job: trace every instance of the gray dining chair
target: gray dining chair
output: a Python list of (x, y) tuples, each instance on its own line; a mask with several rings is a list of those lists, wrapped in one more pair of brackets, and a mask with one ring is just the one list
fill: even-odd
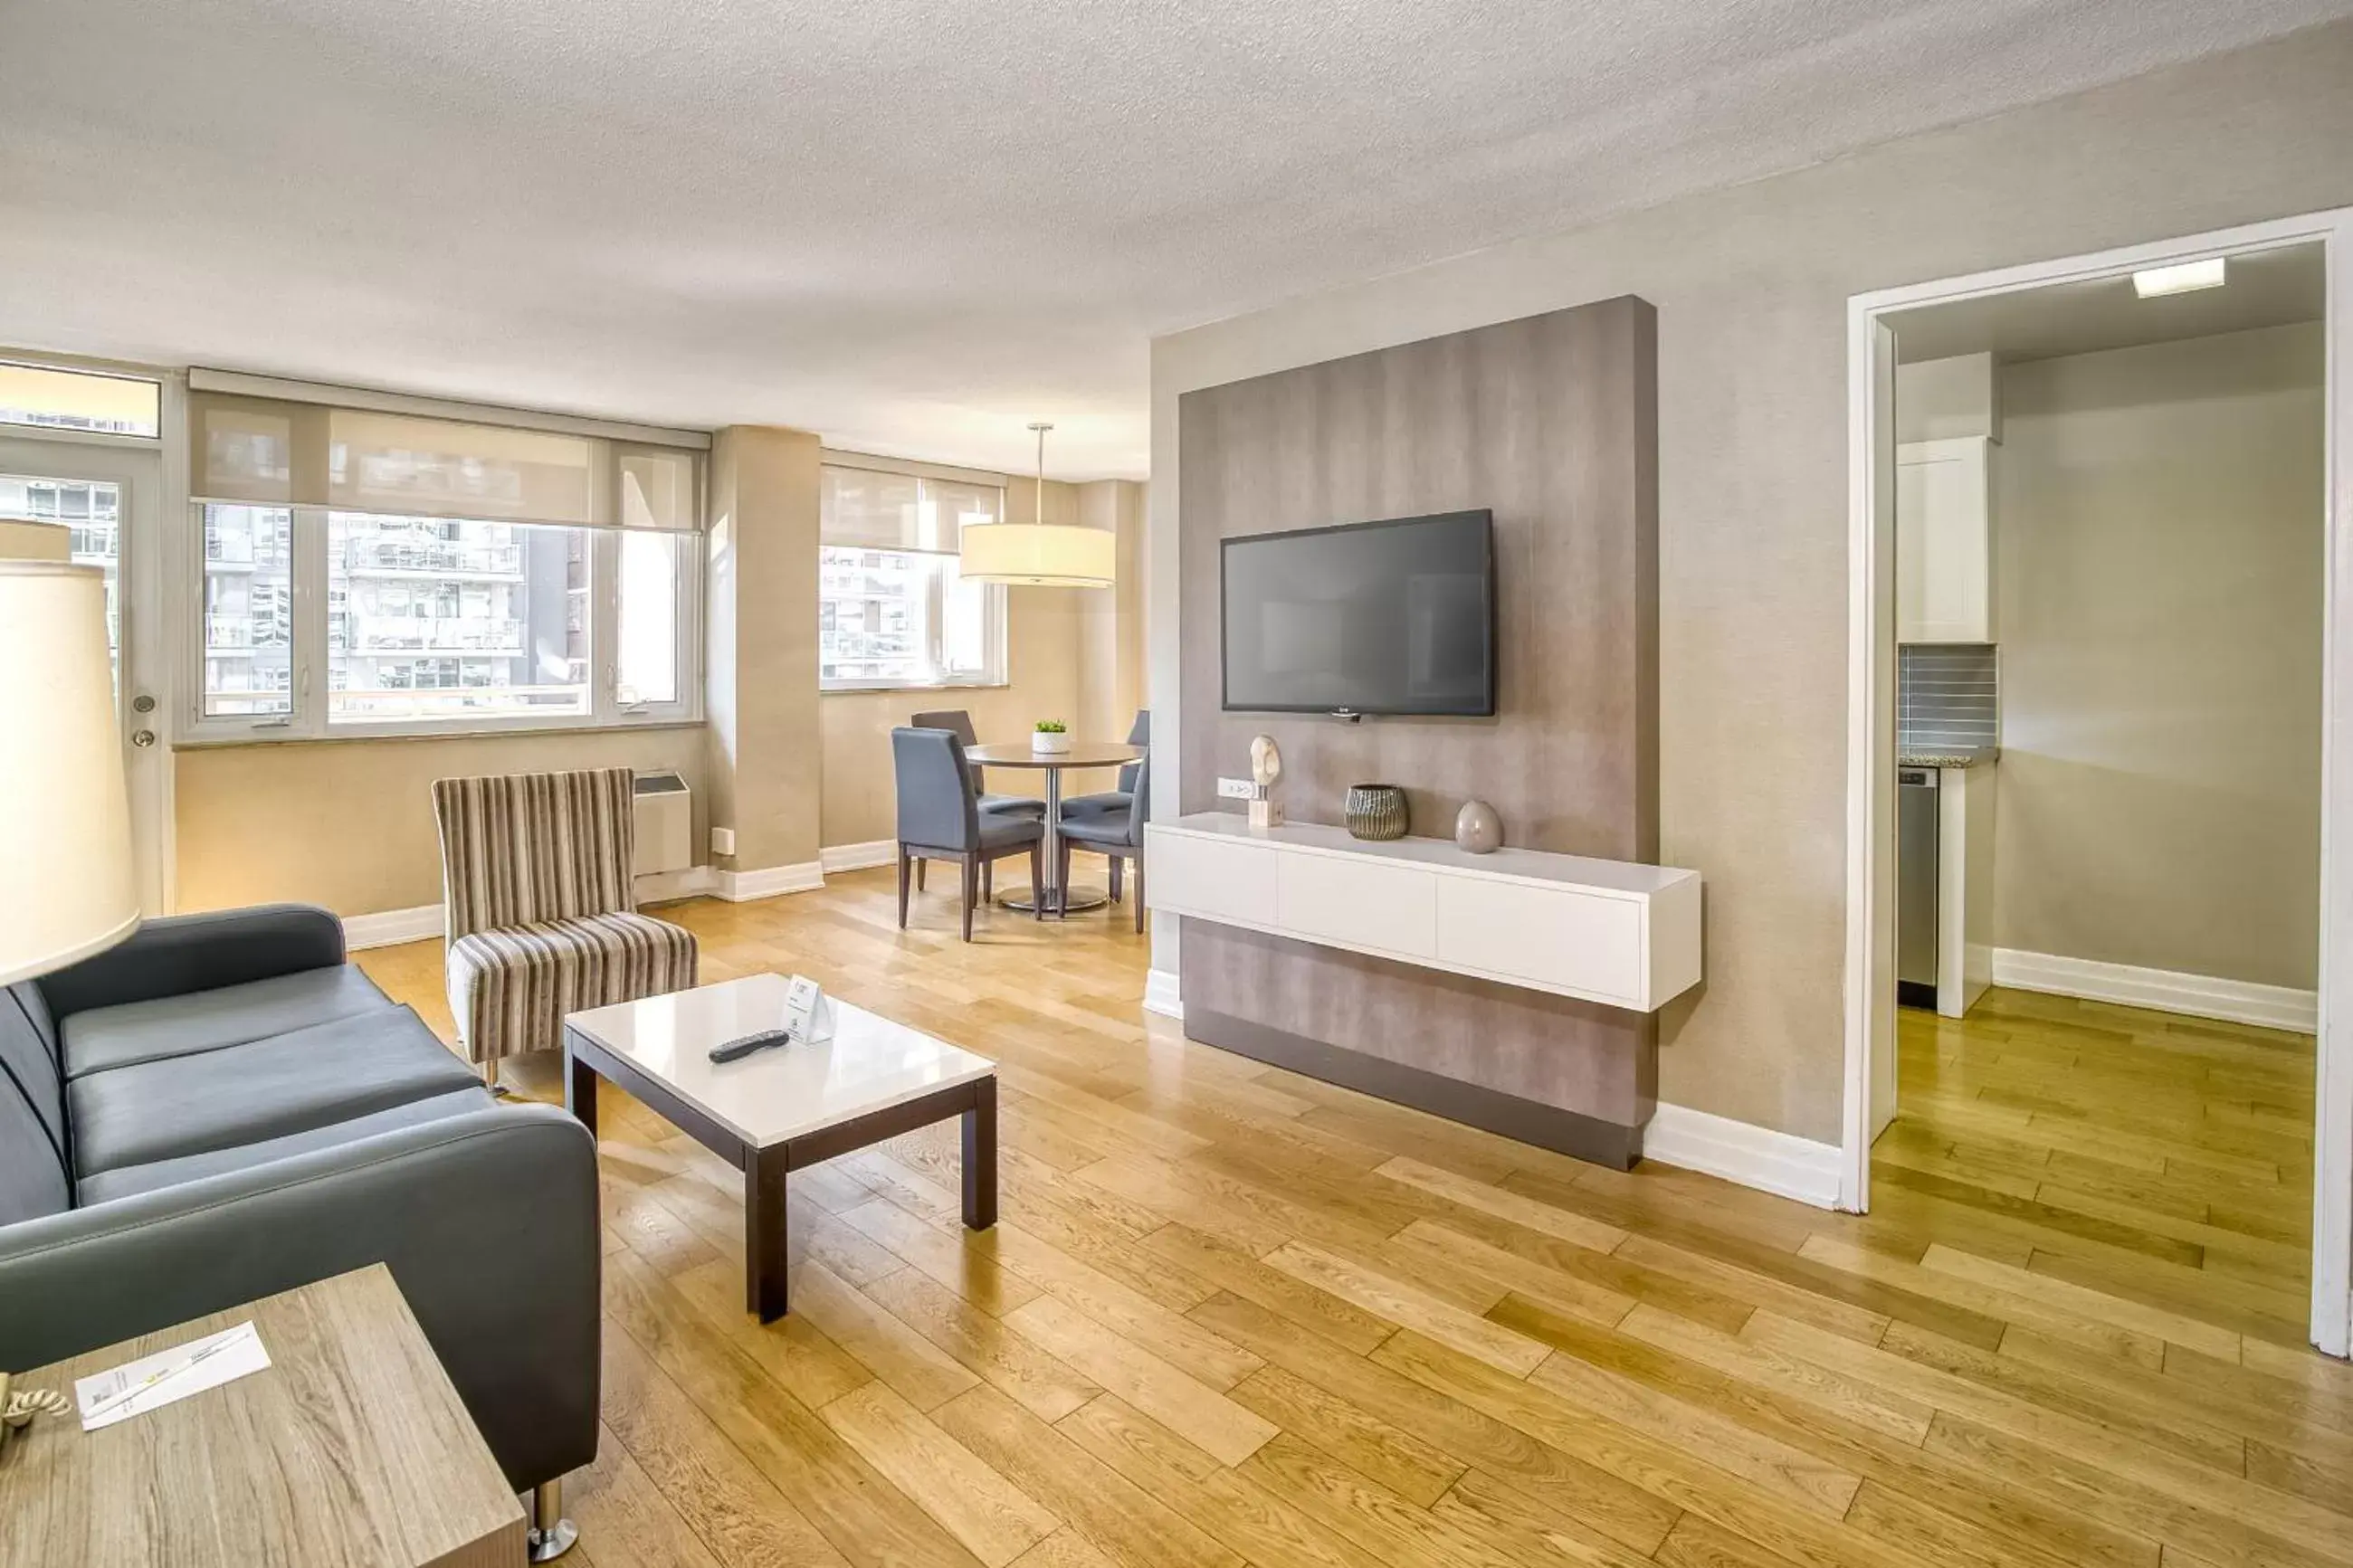
[[(1141, 763), (1128, 763), (1120, 769), (1116, 789), (1064, 799), (1061, 811), (1063, 820), (1126, 813), (1134, 795)], [(1148, 747), (1150, 736), (1150, 710), (1138, 710), (1126, 739), (1129, 745)], [(1117, 897), (1117, 867), (1114, 861), (1113, 875), (1113, 899)]]
[(1059, 836), (1058, 869), (1062, 888), (1070, 887), (1070, 859), (1074, 847), (1104, 855), (1109, 864), (1110, 897), (1114, 903), (1120, 900), (1120, 871), (1124, 861), (1134, 861), (1134, 922), (1137, 933), (1144, 930), (1145, 901), (1144, 858), (1145, 828), (1149, 814), (1149, 778), (1151, 757), (1149, 752), (1138, 764), (1126, 812), (1063, 819)]
[[(1045, 802), (1033, 796), (987, 793), (980, 763), (967, 763), (980, 811), (1042, 817)], [(955, 734), (965, 749), (978, 744), (976, 730), (967, 710), (917, 711), (909, 721), (915, 728), (946, 730)]]
[(1026, 852), (1029, 856), (1032, 888), (1042, 886), (1044, 823), (1038, 817), (981, 813), (961, 740), (950, 730), (901, 726), (892, 731), (895, 782), (899, 927), (907, 927), (911, 868), (934, 859), (957, 862), (961, 868), (962, 940), (971, 942), (974, 910), (983, 895), (983, 872), (997, 858)]

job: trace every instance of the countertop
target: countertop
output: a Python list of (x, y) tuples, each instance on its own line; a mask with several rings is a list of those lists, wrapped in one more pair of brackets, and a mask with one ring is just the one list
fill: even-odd
[(1899, 752), (1898, 763), (1901, 768), (1968, 768), (1992, 764), (1998, 761), (2000, 753), (1998, 745), (1973, 748), (1906, 750)]

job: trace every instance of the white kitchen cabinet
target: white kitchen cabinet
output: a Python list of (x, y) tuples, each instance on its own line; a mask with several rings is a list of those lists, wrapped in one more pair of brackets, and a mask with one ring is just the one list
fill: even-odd
[(1989, 440), (1968, 437), (1905, 443), (1897, 447), (1896, 521), (1897, 639), (1904, 643), (1983, 643), (1996, 641), (1993, 525)]

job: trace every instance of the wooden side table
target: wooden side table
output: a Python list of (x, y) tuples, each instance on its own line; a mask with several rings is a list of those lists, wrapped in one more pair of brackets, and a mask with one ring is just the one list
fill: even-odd
[(43, 1416), (0, 1448), (0, 1563), (72, 1568), (159, 1563), (186, 1568), (302, 1563), (308, 1568), (513, 1568), (525, 1563), (524, 1512), (444, 1373), (385, 1267), (376, 1265), (20, 1374), (16, 1387), (56, 1389), (70, 1402), (74, 1380), (252, 1320), (271, 1363), (267, 1369), (87, 1434), (75, 1415)]

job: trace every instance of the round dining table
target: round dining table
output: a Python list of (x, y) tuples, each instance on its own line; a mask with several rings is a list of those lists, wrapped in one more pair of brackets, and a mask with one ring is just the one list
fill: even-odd
[[(1089, 743), (1073, 742), (1066, 752), (1036, 752), (1028, 742), (976, 745), (965, 748), (966, 761), (988, 767), (1041, 770), (1046, 775), (1042, 884), (1033, 896), (1043, 903), (1043, 913), (1060, 917), (1102, 907), (1108, 901), (1105, 895), (1093, 889), (1064, 889), (1060, 879), (1061, 780), (1064, 770), (1117, 767), (1139, 761), (1145, 755), (1144, 748), (1124, 743)], [(1033, 899), (1009, 895), (998, 900), (1007, 907), (1028, 913), (1039, 907)]]

